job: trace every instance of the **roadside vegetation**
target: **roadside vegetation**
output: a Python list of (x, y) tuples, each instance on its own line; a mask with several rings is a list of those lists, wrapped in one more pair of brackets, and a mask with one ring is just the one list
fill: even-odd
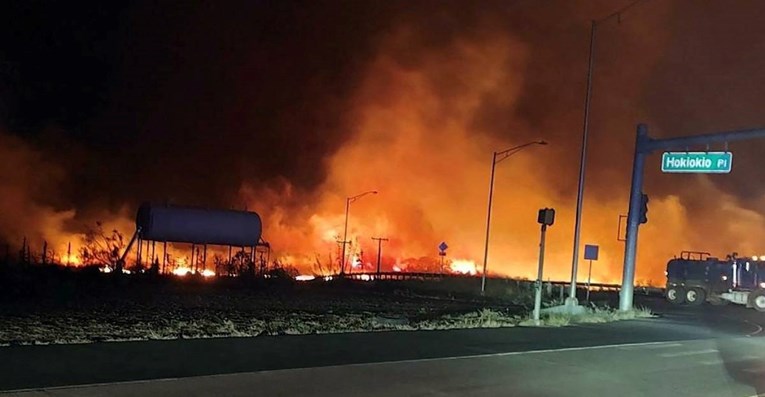
[[(617, 321), (656, 317), (647, 307), (637, 307), (632, 310), (624, 312), (606, 306), (602, 307), (593, 305), (589, 308), (587, 308), (585, 313), (577, 315), (573, 315), (561, 313), (551, 313), (543, 314), (540, 319), (541, 326), (556, 327), (586, 323), (605, 323)], [(534, 326), (534, 320), (529, 318), (522, 321), (520, 325), (529, 326)]]

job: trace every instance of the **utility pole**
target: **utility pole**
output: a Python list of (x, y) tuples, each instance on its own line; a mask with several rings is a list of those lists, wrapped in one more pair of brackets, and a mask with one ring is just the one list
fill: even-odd
[(378, 280), (380, 278), (381, 270), (381, 245), (383, 241), (389, 241), (389, 239), (387, 238), (376, 237), (372, 237), (372, 240), (374, 240), (378, 242), (377, 258), (377, 276)]

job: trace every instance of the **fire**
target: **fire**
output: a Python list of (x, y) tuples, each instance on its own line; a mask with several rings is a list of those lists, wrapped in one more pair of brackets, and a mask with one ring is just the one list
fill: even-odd
[(354, 269), (359, 269), (361, 268), (363, 264), (359, 257), (355, 255), (353, 255), (351, 262), (353, 270)]
[[(346, 270), (373, 269), (378, 248), (371, 237), (386, 238), (381, 255), (383, 271), (419, 271), (440, 268), (436, 245), (448, 240), (451, 271), (475, 275), (483, 258), (491, 153), (536, 139), (548, 139), (550, 146), (528, 148), (497, 165), (488, 252), (488, 273), (534, 278), (538, 259), (539, 229), (535, 219), (538, 208), (555, 207), (558, 217), (547, 233), (545, 279), (564, 280), (570, 277), (579, 142), (578, 131), (583, 73), (577, 73), (576, 80), (545, 63), (557, 47), (551, 41), (529, 44), (535, 35), (520, 36), (506, 30), (502, 14), (483, 16), (469, 12), (475, 22), (433, 32), (412, 13), (371, 41), (374, 45), (357, 58), (347, 88), (331, 94), (332, 112), (340, 115), (337, 120), (316, 120), (315, 127), (302, 131), (290, 124), (278, 125), (322, 141), (321, 161), (310, 165), (301, 158), (285, 159), (306, 168), (316, 167), (316, 178), (303, 178), (298, 167), (285, 173), (296, 179), (265, 187), (260, 182), (241, 181), (239, 198), (219, 205), (257, 209), (264, 221), (264, 237), (274, 246), (273, 260), (299, 267), (302, 274), (330, 275), (339, 273), (344, 226), (347, 220)], [(661, 39), (661, 35), (626, 29), (623, 33), (642, 45), (635, 52), (641, 59), (610, 57), (624, 63), (610, 65), (610, 69), (624, 71), (619, 90), (604, 90), (592, 133), (581, 241), (601, 245), (600, 259), (592, 265), (592, 278), (612, 283), (620, 280), (624, 246), (615, 236), (619, 214), (626, 214), (630, 161), (626, 161), (634, 144), (633, 120), (639, 115), (661, 114), (666, 107), (642, 100), (645, 68), (664, 52), (644, 51)], [(649, 222), (641, 227), (636, 280), (662, 281), (665, 261), (682, 249), (700, 249), (720, 255), (733, 251), (756, 252), (756, 237), (765, 233), (765, 219), (756, 209), (756, 196), (746, 200), (730, 194), (711, 177), (666, 179), (656, 169), (645, 172), (651, 192)], [(20, 247), (23, 238), (38, 257), (45, 240), (60, 256), (68, 242), (77, 243), (81, 234), (70, 225), (100, 220), (131, 238), (134, 207), (114, 212), (46, 205), (45, 197), (57, 197), (51, 186), (65, 184), (64, 170), (41, 151), (12, 134), (0, 133), (0, 156), (8, 166), (0, 169), (0, 230), (6, 242)], [(193, 270), (188, 259), (179, 258), (172, 273), (183, 276)], [(348, 197), (373, 189), (380, 193), (364, 197), (346, 206)], [(563, 50), (561, 59), (575, 63), (585, 58)], [(586, 265), (579, 260), (580, 280), (586, 278)], [(659, 131), (673, 131), (672, 125), (656, 123)], [(300, 106), (310, 109), (313, 91)], [(570, 36), (571, 40), (586, 40), (586, 32)], [(61, 262), (80, 263), (74, 254)], [(563, 71), (584, 68), (581, 62)], [(601, 84), (614, 83), (603, 74)], [(192, 202), (200, 197), (177, 197)], [(609, 103), (620, 106), (606, 111)]]
[[(195, 274), (195, 271), (193, 269), (183, 266), (185, 267), (179, 267), (173, 270), (172, 273), (177, 276), (181, 276), (181, 277), (192, 274)], [(205, 269), (198, 273), (199, 274), (204, 277), (212, 277), (216, 275), (214, 271), (209, 269)]]
[(63, 265), (67, 265), (78, 266), (82, 264), (82, 263), (78, 255), (74, 254), (63, 254), (60, 261)]
[(455, 259), (451, 261), (450, 267), (453, 273), (468, 274), (473, 275), (477, 274), (476, 265), (474, 261), (465, 259)]
[[(348, 208), (348, 240), (346, 270), (364, 266), (378, 251), (371, 237), (389, 238), (382, 246), (382, 271), (440, 271), (437, 243), (448, 240), (452, 272), (478, 275), (475, 263), (484, 257), (488, 184), (492, 152), (542, 138), (551, 142), (549, 146), (528, 148), (497, 165), (487, 268), (489, 274), (529, 277), (536, 275), (539, 241), (538, 208), (551, 207), (557, 209), (557, 220), (547, 233), (545, 278), (564, 281), (570, 277), (574, 214), (576, 172), (578, 161), (568, 127), (554, 116), (531, 126), (520, 105), (530, 53), (522, 41), (510, 35), (493, 35), (482, 32), (445, 41), (437, 46), (417, 46), (418, 30), (402, 29), (381, 40), (375, 56), (369, 62), (348, 102), (347, 120), (352, 127), (348, 137), (326, 161), (326, 177), (316, 190), (304, 196), (288, 183), (263, 189), (244, 183), (241, 189), (241, 198), (263, 215), (264, 231), (281, 259), (289, 254), (306, 274), (317, 258), (339, 269), (340, 250), (347, 198), (372, 189), (380, 193), (352, 202)], [(602, 258), (592, 267), (593, 278), (619, 282), (624, 245), (613, 237), (619, 214), (624, 213), (629, 187), (602, 183), (590, 175), (583, 218), (582, 242), (600, 244)], [(693, 230), (676, 196), (651, 198), (651, 221), (642, 228), (637, 279), (661, 280), (664, 263), (675, 251), (706, 241), (701, 235), (691, 238), (685, 230)]]
[(185, 276), (193, 273), (193, 269), (184, 266), (176, 268), (172, 272), (173, 274), (177, 276)]

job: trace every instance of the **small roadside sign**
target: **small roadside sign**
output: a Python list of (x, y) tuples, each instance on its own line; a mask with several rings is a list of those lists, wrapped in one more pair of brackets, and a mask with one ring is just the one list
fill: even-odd
[(590, 244), (584, 246), (584, 259), (587, 260), (598, 260), (599, 246), (597, 245), (588, 245)]
[(586, 297), (586, 301), (589, 302), (590, 296), (591, 275), (592, 265), (593, 260), (598, 261), (599, 245), (593, 245), (587, 244), (584, 248), (584, 256), (585, 260), (589, 260), (589, 265), (587, 283)]
[(662, 159), (661, 170), (665, 173), (729, 173), (732, 168), (732, 152), (663, 152)]
[(444, 242), (441, 242), (438, 247), (438, 248), (440, 252), (444, 252), (448, 249), (448, 245)]

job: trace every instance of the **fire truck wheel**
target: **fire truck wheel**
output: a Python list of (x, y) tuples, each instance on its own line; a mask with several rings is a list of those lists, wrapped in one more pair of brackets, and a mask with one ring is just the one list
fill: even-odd
[(756, 310), (761, 312), (765, 312), (765, 290), (759, 289), (752, 292), (749, 297), (750, 302), (751, 306), (755, 308)]
[(686, 301), (689, 305), (695, 305), (693, 306), (701, 305), (705, 301), (706, 295), (704, 290), (700, 288), (692, 288), (687, 290), (685, 297)]
[(669, 302), (673, 304), (682, 304), (685, 300), (685, 290), (681, 287), (674, 286), (672, 287), (668, 287), (666, 291), (666, 297)]

